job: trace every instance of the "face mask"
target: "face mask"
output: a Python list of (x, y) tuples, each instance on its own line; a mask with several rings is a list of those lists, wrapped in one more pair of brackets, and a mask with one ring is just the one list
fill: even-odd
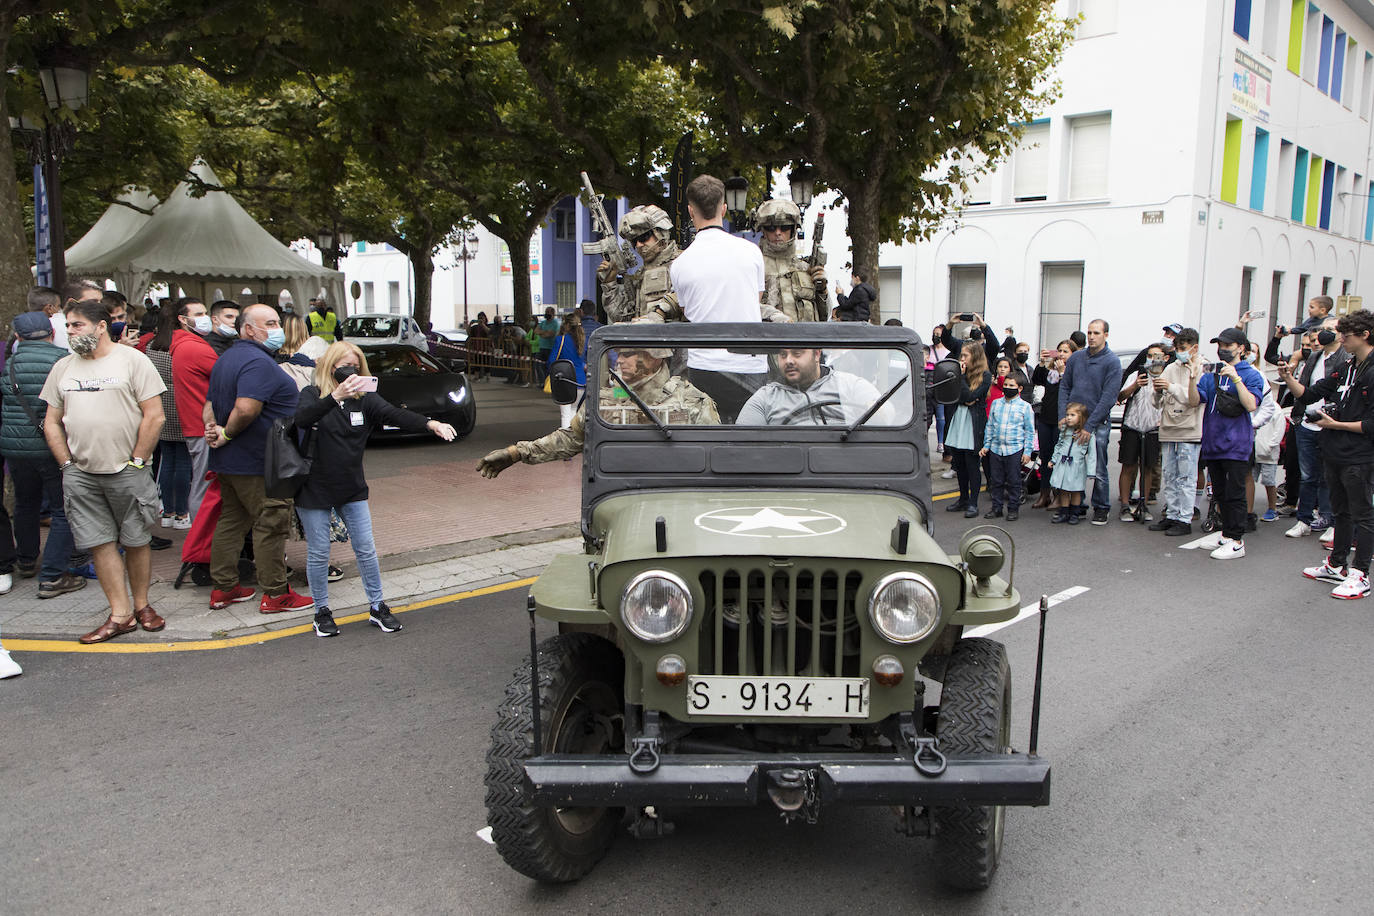
[(1231, 363), (1235, 361), (1237, 357), (1237, 351), (1229, 348), (1218, 348), (1218, 356), (1221, 361), (1227, 363)]
[(333, 372), (333, 377), (337, 383), (341, 384), (347, 380), (351, 376), (358, 374), (358, 370), (354, 367), (350, 366), (339, 366)]
[(1147, 361), (1147, 372), (1151, 375), (1157, 375), (1162, 372), (1167, 363), (1165, 359), (1161, 358), (1151, 359)]
[(283, 345), (285, 340), (284, 330), (280, 328), (272, 328), (268, 333), (266, 339), (261, 344), (270, 351), (275, 351)]
[(240, 336), (237, 331), (233, 326), (228, 326), (221, 324), (216, 326), (216, 330), (223, 336), (232, 338)]
[(1301, 356), (1304, 361), (1311, 356), (1311, 348), (1307, 347), (1303, 347), (1300, 351)]
[(82, 356), (88, 356), (95, 352), (98, 345), (99, 335), (78, 335), (76, 336), (70, 336), (68, 342), (71, 350), (75, 353)]
[(1012, 387), (1012, 388), (1005, 387), (1002, 389), (1005, 398), (1012, 399), (1019, 397), (1021, 389)]
[(1015, 357), (1017, 362), (1021, 364), (1027, 363), (1029, 356), (1029, 352), (1018, 352)]
[(200, 315), (191, 319), (194, 332), (203, 335), (207, 335), (213, 330), (213, 325), (211, 320), (208, 315)]
[(1329, 345), (1335, 341), (1336, 337), (1335, 332), (1329, 329), (1323, 329), (1318, 332), (1317, 339), (1319, 344), (1324, 347)]
[(1179, 362), (1188, 362), (1192, 355), (1188, 351), (1179, 349), (1175, 354), (1175, 359)]

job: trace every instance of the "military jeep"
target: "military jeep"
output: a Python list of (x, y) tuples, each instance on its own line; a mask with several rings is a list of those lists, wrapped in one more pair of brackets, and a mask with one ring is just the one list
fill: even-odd
[[(909, 835), (931, 837), (941, 877), (956, 888), (985, 888), (999, 863), (1006, 806), (1049, 803), (1049, 761), (1011, 748), (1011, 683), (1005, 649), (991, 639), (962, 637), (964, 628), (1010, 620), (1021, 603), (1011, 583), (1015, 549), (1000, 529), (973, 529), (951, 557), (933, 540), (924, 374), (920, 340), (911, 330), (833, 322), (822, 324), (617, 325), (597, 330), (588, 353), (581, 527), (585, 550), (556, 558), (532, 586), (529, 600), (531, 656), (505, 690), (487, 759), (486, 804), (495, 847), (512, 868), (538, 881), (565, 882), (583, 877), (602, 857), (623, 825), (639, 837), (666, 835), (675, 807), (773, 805), (786, 819), (813, 822), (830, 805), (880, 806), (898, 811), (898, 827)], [(771, 380), (739, 410), (739, 422), (688, 426), (681, 410), (656, 410), (614, 368), (638, 351), (672, 355), (664, 367), (706, 384), (712, 372), (767, 372)], [(559, 634), (535, 644), (535, 616), (557, 623)], [(939, 683), (939, 703), (926, 700), (927, 682)]]

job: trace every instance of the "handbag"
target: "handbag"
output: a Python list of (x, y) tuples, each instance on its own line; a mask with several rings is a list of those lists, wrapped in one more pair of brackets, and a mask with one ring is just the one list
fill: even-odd
[(271, 498), (288, 499), (295, 497), (308, 478), (313, 461), (307, 456), (309, 447), (309, 434), (306, 443), (298, 445), (294, 417), (280, 417), (274, 420), (268, 434), (264, 455), (264, 479), (266, 495)]

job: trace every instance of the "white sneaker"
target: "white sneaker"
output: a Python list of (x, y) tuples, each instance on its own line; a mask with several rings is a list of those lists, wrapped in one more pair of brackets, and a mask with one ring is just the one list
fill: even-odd
[(1363, 598), (1369, 594), (1370, 588), (1368, 577), (1361, 571), (1352, 569), (1349, 574), (1342, 583), (1332, 590), (1331, 597), (1336, 598), (1350, 600)]
[(1197, 544), (1197, 549), (1208, 550), (1214, 550), (1221, 546), (1229, 540), (1220, 532), (1215, 532)]
[(175, 517), (167, 515), (161, 515), (161, 527), (166, 528), (171, 528)]
[(14, 661), (7, 650), (0, 649), (0, 679), (13, 677), (22, 674), (22, 669), (20, 665)]
[(1307, 522), (1298, 521), (1289, 529), (1285, 532), (1285, 536), (1291, 538), (1299, 538), (1312, 535), (1312, 531), (1311, 527)]
[(940, 475), (942, 479), (953, 479), (956, 475), (955, 470), (952, 468), (946, 470)]
[(1322, 533), (1319, 539), (1321, 545), (1326, 548), (1331, 548), (1334, 543), (1334, 527), (1329, 527), (1326, 531)]
[(0, 595), (6, 594), (11, 591), (13, 583), (13, 578), (12, 573), (0, 574)]
[(1243, 541), (1223, 538), (1221, 543), (1210, 555), (1212, 558), (1221, 560), (1242, 558), (1246, 555)]
[(179, 530), (189, 530), (192, 526), (192, 519), (188, 516), (180, 516), (174, 518), (172, 525), (173, 528)]
[(1331, 566), (1328, 559), (1319, 566), (1304, 568), (1302, 572), (1303, 576), (1310, 579), (1341, 583), (1346, 580), (1346, 575), (1340, 568)]

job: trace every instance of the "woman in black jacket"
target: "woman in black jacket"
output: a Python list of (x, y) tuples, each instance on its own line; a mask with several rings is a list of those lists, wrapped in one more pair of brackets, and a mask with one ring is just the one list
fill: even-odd
[(982, 477), (978, 453), (983, 445), (988, 413), (986, 408), (987, 398), (992, 381), (983, 347), (979, 341), (967, 341), (959, 357), (963, 371), (960, 376), (960, 393), (958, 402), (947, 425), (945, 443), (946, 449), (954, 451), (953, 466), (959, 481), (960, 497), (947, 511), (963, 511), (968, 518), (977, 517), (979, 492), (982, 485)]
[[(1061, 377), (1068, 359), (1078, 348), (1071, 339), (1060, 341), (1055, 351), (1041, 350), (1041, 362), (1032, 372), (1031, 385), (1043, 387), (1043, 396), (1035, 418), (1042, 467), (1047, 463), (1058, 437), (1058, 395)], [(1047, 472), (1043, 472), (1041, 495), (1032, 508), (1049, 508), (1051, 503)]]
[(347, 527), (370, 607), (370, 623), (389, 633), (403, 628), (385, 604), (367, 497), (368, 490), (363, 471), (364, 450), (370, 434), (383, 424), (417, 432), (427, 429), (445, 441), (452, 442), (457, 435), (450, 425), (390, 405), (374, 391), (364, 391), (371, 374), (361, 349), (342, 340), (331, 345), (316, 365), (314, 383), (300, 392), (296, 421), (299, 429), (313, 428), (310, 451), (314, 459), (308, 479), (295, 498), (295, 507), (307, 539), (307, 576), (316, 609), (314, 628), (319, 637), (335, 636), (339, 631), (328, 605), (328, 564), (330, 548), (330, 509), (336, 511)]

